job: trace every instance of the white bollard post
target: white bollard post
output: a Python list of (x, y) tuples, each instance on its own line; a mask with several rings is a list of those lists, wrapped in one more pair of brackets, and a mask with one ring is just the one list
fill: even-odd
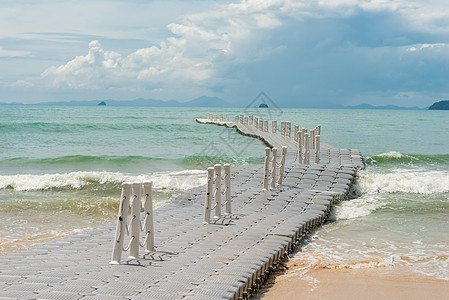
[(239, 119), (239, 117), (237, 114), (235, 117), (235, 123), (238, 123)]
[(303, 136), (302, 131), (298, 131), (297, 133), (298, 147), (298, 163), (299, 165), (303, 164)]
[(272, 152), (271, 171), (271, 176), (270, 187), (271, 189), (275, 189), (276, 187), (276, 178), (277, 160), (277, 148), (272, 148)]
[(267, 132), (268, 132), (268, 122), (266, 119), (264, 122), (264, 131)]
[(281, 136), (284, 136), (285, 134), (285, 122), (283, 121), (281, 121)]
[(121, 255), (123, 248), (123, 243), (126, 230), (127, 223), (127, 219), (129, 207), (129, 202), (131, 195), (131, 183), (123, 183), (122, 188), (120, 202), (118, 218), (113, 248), (112, 259), (110, 263), (112, 265), (116, 265), (120, 264), (121, 259)]
[(320, 161), (320, 135), (316, 135), (315, 138), (315, 162), (317, 165)]
[(263, 125), (264, 121), (263, 120), (259, 120), (259, 127), (258, 127), (260, 131), (263, 131)]
[(286, 128), (287, 130), (286, 134), (289, 139), (291, 136), (291, 122), (286, 122), (286, 127), (288, 128)]
[(285, 165), (286, 156), (287, 152), (287, 146), (282, 146), (282, 154), (280, 164), (279, 176), (278, 181), (278, 186), (282, 186), (283, 176)]
[(221, 217), (221, 166), (220, 164), (216, 164), (215, 166), (214, 164), (215, 175), (214, 182), (215, 186), (214, 197), (215, 203), (214, 218), (218, 219), (219, 218)]
[(314, 129), (310, 131), (310, 147), (311, 149), (315, 149), (315, 129)]
[(294, 137), (294, 141), (296, 142), (298, 141), (298, 137), (297, 132), (299, 131), (299, 127), (298, 125), (294, 125), (294, 131), (293, 133)]
[(265, 150), (265, 154), (264, 171), (263, 185), (263, 189), (264, 191), (268, 190), (268, 180), (269, 164), (270, 148), (266, 147)]
[(240, 123), (244, 124), (244, 116), (242, 113), (240, 116)]
[(226, 215), (230, 215), (231, 213), (231, 182), (230, 178), (231, 178), (230, 164), (224, 164), (224, 175), (225, 187), (225, 191), (226, 211)]
[(210, 114), (211, 113), (207, 112), (207, 120), (211, 119), (210, 118)]
[(310, 162), (310, 137), (308, 133), (306, 133), (304, 137), (304, 154), (305, 156), (304, 160), (304, 164), (308, 165)]
[(248, 125), (248, 117), (245, 117), (244, 120), (244, 124), (247, 125)]
[(254, 124), (256, 129), (258, 129), (258, 123), (259, 125), (258, 120), (258, 119), (256, 116), (254, 119)]
[(210, 221), (211, 206), (211, 202), (213, 190), (213, 182), (214, 168), (210, 167), (207, 170), (207, 174), (206, 195), (205, 202), (204, 217), (203, 224), (208, 224)]
[(140, 227), (140, 217), (141, 203), (142, 185), (139, 181), (132, 184), (133, 192), (133, 196), (131, 204), (131, 215), (132, 217), (130, 226), (131, 228), (130, 233), (131, 237), (130, 248), (130, 252), (129, 259), (137, 259), (139, 255), (139, 251)]
[(253, 115), (250, 115), (249, 118), (249, 125), (253, 125), (253, 119), (254, 119)]
[(229, 122), (229, 114), (226, 114), (226, 122)]
[(223, 122), (223, 114), (220, 114), (219, 121), (222, 122)]
[(272, 122), (272, 133), (276, 134), (277, 132), (277, 122), (278, 121), (274, 120)]
[(144, 182), (144, 197), (145, 201), (144, 203), (145, 223), (145, 231), (147, 236), (146, 239), (146, 247), (145, 251), (148, 252), (153, 252), (154, 250), (154, 232), (153, 213), (152, 190), (152, 182)]
[(317, 130), (317, 135), (321, 135), (321, 125), (319, 125), (317, 126), (318, 132)]

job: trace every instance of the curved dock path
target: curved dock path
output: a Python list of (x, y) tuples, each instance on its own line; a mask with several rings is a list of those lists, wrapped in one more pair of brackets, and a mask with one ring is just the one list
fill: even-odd
[[(203, 225), (205, 186), (192, 189), (177, 198), (171, 203), (154, 211), (155, 237), (155, 252), (133, 260), (123, 260), (121, 265), (109, 266), (114, 239), (116, 223), (111, 223), (88, 231), (63, 238), (26, 251), (0, 256), (0, 299), (13, 299), (235, 299), (248, 297), (266, 278), (282, 257), (291, 250), (307, 231), (325, 221), (332, 205), (345, 198), (351, 186), (357, 168), (364, 166), (359, 150), (339, 149), (322, 146), (319, 164), (298, 165), (294, 141), (272, 133), (254, 131), (250, 126), (227, 121), (227, 127), (235, 127), (244, 134), (257, 136), (264, 139), (266, 143), (280, 148), (285, 145), (289, 147), (286, 162), (282, 189), (262, 191), (263, 165), (246, 165), (232, 169), (232, 214)], [(201, 123), (225, 123), (206, 120), (196, 120)]]

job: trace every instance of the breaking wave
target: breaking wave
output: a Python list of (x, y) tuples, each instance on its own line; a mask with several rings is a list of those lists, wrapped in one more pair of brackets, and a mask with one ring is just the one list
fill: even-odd
[(153, 181), (154, 188), (168, 190), (187, 190), (194, 187), (204, 185), (206, 180), (205, 171), (195, 170), (187, 170), (185, 171), (156, 173), (147, 175), (128, 175), (120, 173), (108, 172), (86, 172), (82, 171), (76, 172), (47, 174), (37, 175), (33, 174), (3, 175), (0, 176), (0, 189), (12, 189), (16, 191), (48, 190), (61, 188), (76, 189), (81, 189), (90, 186), (95, 186), (107, 184), (119, 184), (123, 182), (134, 182)]

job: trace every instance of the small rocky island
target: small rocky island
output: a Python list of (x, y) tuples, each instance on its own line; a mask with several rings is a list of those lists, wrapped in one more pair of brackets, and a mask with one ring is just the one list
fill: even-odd
[(100, 106), (106, 106), (106, 102), (105, 101), (102, 101), (96, 105)]
[(429, 107), (429, 110), (449, 110), (449, 100), (441, 100), (443, 101), (436, 102)]

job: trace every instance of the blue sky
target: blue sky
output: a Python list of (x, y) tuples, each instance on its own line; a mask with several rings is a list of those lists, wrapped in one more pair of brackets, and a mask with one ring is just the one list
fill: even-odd
[(0, 102), (16, 102), (33, 103), (45, 101), (92, 100), (146, 98), (185, 101), (204, 95), (220, 97), (231, 103), (248, 103), (263, 90), (280, 106), (321, 106), (331, 103), (349, 105), (368, 103), (375, 105), (427, 106), (438, 100), (449, 99), (449, 5), (446, 0), (416, 1), (308, 0), (200, 1), (86, 0), (70, 1), (48, 0), (2, 0), (0, 4)]

